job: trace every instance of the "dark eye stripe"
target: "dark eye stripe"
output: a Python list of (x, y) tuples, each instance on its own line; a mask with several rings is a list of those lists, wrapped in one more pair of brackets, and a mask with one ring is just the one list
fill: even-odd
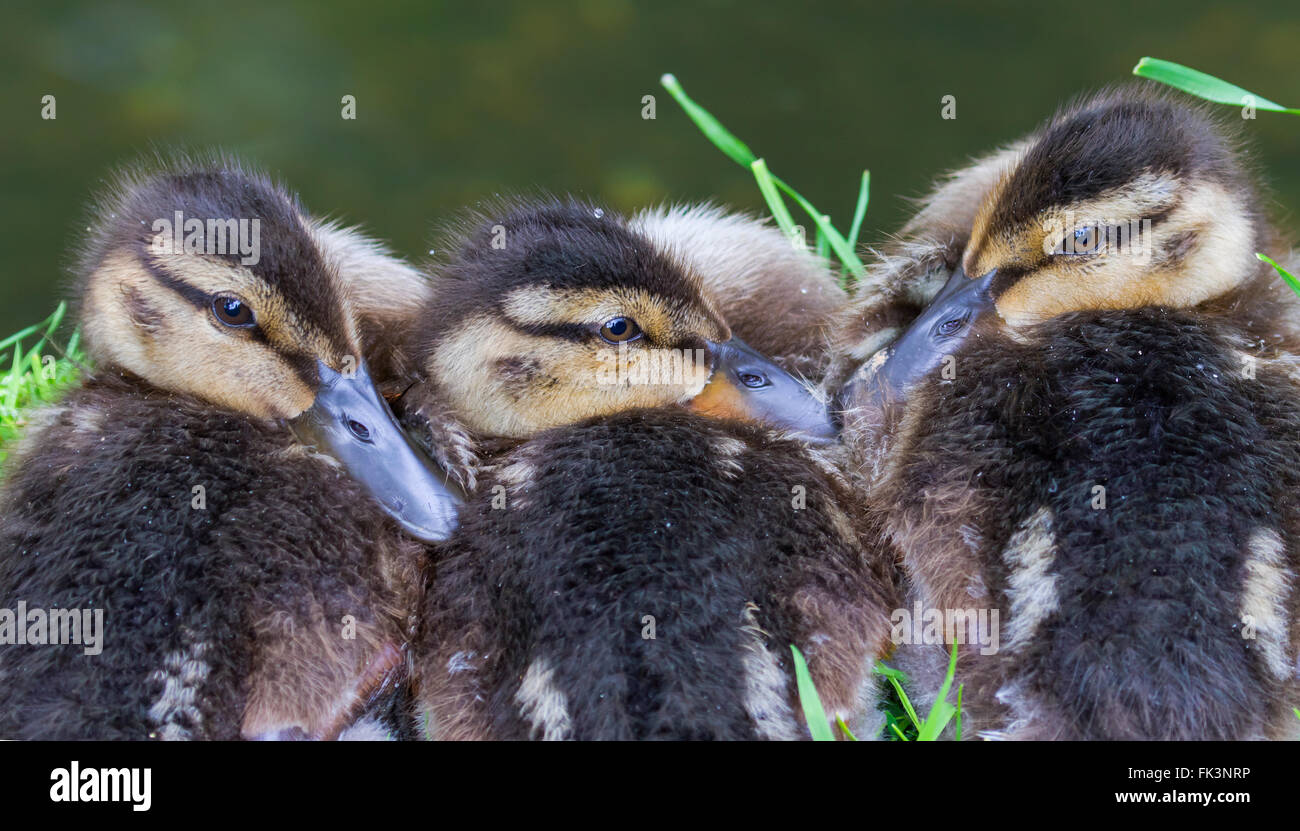
[(320, 383), (316, 357), (305, 353), (286, 353), (281, 351), (279, 356), (292, 367), (295, 373), (305, 386), (314, 390)]
[(990, 287), (990, 292), (994, 298), (999, 297), (1026, 274), (1029, 273), (1030, 269), (1019, 267), (999, 267)]
[(575, 342), (582, 342), (591, 338), (592, 334), (590, 327), (579, 324), (523, 324), (507, 319), (510, 326), (517, 331), (535, 336), (559, 338)]
[(154, 262), (149, 256), (145, 255), (142, 260), (148, 273), (159, 283), (175, 292), (197, 308), (206, 311), (210, 302), (210, 296), (202, 290), (174, 276)]
[[(172, 275), (145, 256), (142, 260), (148, 273), (160, 284), (175, 292), (198, 309), (206, 313), (210, 311), (211, 296), (202, 290)], [(251, 327), (240, 327), (248, 336), (260, 343), (271, 345), (260, 325), (255, 322)]]

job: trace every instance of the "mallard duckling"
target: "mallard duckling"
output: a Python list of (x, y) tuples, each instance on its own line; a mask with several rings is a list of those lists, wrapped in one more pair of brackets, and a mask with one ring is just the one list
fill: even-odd
[[(691, 265), (708, 261), (658, 247), (611, 212), (574, 202), (510, 207), (467, 233), (436, 292), (438, 313), (419, 342), (433, 395), (478, 435), (515, 439), (491, 457), (454, 537), (437, 552), (417, 646), (418, 699), (436, 738), (792, 738), (806, 734), (795, 695), (789, 644), (802, 648), (828, 711), (868, 734), (878, 719), (872, 666), (887, 641), (894, 571), (856, 498), (823, 453), (788, 431), (828, 435), (826, 408), (792, 378), (748, 349), (728, 351), (729, 328), (704, 286), (723, 284), (721, 274), (700, 275)], [(702, 349), (714, 377), (654, 385), (600, 379), (608, 354), (635, 365), (656, 349)], [(739, 413), (769, 429), (731, 419)]]
[(451, 261), (432, 267), (435, 300), (415, 325), (407, 361), (418, 368), (410, 389), (400, 398), (404, 421), (444, 466), (472, 489), (478, 458), (550, 428), (634, 408), (680, 404), (714, 415), (761, 419), (775, 426), (798, 430), (810, 441), (831, 441), (837, 436), (825, 405), (811, 389), (735, 336), (694, 265), (630, 228), (627, 220), (611, 211), (572, 200), (502, 206), (466, 221), (444, 249)]
[[(1253, 254), (1278, 245), (1231, 139), (1201, 109), (1143, 88), (1125, 88), (1086, 99), (1051, 119), (979, 206), (958, 268), (930, 308), (847, 387), (846, 433), (880, 422), (892, 438), (871, 490), (911, 581), (908, 609), (993, 611), (992, 642), (960, 647), (965, 734), (1002, 738), (1252, 739), (1296, 734), (1298, 622), (1296, 488), (1300, 474), (1300, 315), (1296, 297)], [(898, 663), (932, 699), (946, 663), (947, 644), (916, 645), (900, 645)]]
[[(6, 471), (0, 516), (0, 597), (33, 609), (101, 610), (104, 630), (101, 654), (85, 654), (77, 646), (0, 646), (0, 736), (15, 738), (328, 738), (338, 735), (360, 708), (404, 670), (403, 646), (419, 586), (422, 549), (401, 530), (428, 542), (446, 537), (454, 523), (455, 497), (428, 459), (409, 443), (371, 382), (342, 269), (364, 281), (355, 264), (379, 252), (356, 234), (307, 218), (293, 196), (229, 159), (172, 162), (159, 171), (127, 173), (99, 206), (81, 263), (80, 324), (97, 368), (27, 433)], [(389, 262), (383, 280), (412, 277)]]

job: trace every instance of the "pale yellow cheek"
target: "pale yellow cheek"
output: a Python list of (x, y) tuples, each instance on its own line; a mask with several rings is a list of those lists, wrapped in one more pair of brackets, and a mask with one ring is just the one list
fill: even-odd
[[(259, 418), (289, 418), (310, 407), (315, 395), (273, 349), (236, 333), (217, 329), (207, 314), (156, 283), (149, 276), (117, 260), (109, 260), (87, 293), (86, 334), (97, 362), (121, 366), (159, 388), (183, 394)], [(141, 302), (147, 306), (147, 326), (132, 314), (133, 301), (138, 314)]]
[(684, 376), (681, 384), (626, 384), (625, 377), (645, 360), (644, 350), (636, 346), (625, 351), (627, 365), (619, 366), (619, 350), (599, 344), (584, 344), (524, 334), (484, 315), (467, 323), (440, 344), (427, 366), (463, 423), (471, 430), (486, 435), (523, 438), (547, 428), (634, 408), (659, 406), (683, 401), (704, 382), (702, 378)]
[(1152, 274), (1140, 279), (1130, 279), (1139, 276), (1117, 263), (1103, 268), (1084, 270), (1065, 268), (1040, 270), (1013, 285), (998, 298), (996, 306), (999, 315), (1012, 326), (1031, 325), (1065, 313), (1093, 309), (1121, 309), (1147, 305), (1160, 295), (1158, 280)]
[(658, 374), (665, 366), (640, 349), (629, 349), (621, 362), (616, 351), (597, 348), (556, 355), (545, 366), (548, 376), (557, 380), (554, 385), (538, 388), (527, 397), (527, 416), (521, 419), (536, 429), (566, 424), (592, 417), (612, 414), (630, 409), (674, 404), (689, 398), (692, 389), (702, 385), (689, 373), (683, 372), (680, 382), (676, 377)]
[(152, 339), (147, 350), (149, 361), (147, 378), (161, 387), (186, 393), (234, 410), (261, 418), (292, 418), (312, 405), (315, 394), (283, 360), (270, 348), (236, 335), (216, 330), (204, 320), (192, 320), (185, 334), (168, 328)]
[[(1072, 267), (1068, 261), (1039, 270), (1019, 281), (997, 299), (998, 314), (1012, 326), (1030, 325), (1054, 316), (1074, 311), (1132, 309), (1150, 306), (1189, 308), (1229, 292), (1253, 274), (1252, 229), (1243, 214), (1229, 205), (1220, 205), (1217, 217), (1212, 223), (1201, 206), (1175, 212), (1165, 223), (1159, 236), (1152, 237), (1141, 254), (1112, 253), (1085, 266)], [(1179, 261), (1165, 264), (1155, 257), (1173, 239), (1185, 234), (1195, 234), (1196, 246)]]

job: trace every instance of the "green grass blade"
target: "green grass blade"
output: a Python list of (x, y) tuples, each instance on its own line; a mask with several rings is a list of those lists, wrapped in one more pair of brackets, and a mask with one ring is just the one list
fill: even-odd
[(0, 341), (0, 350), (5, 349), (12, 345), (20, 342), (45, 327), (48, 322), (48, 317), (47, 320), (28, 327)]
[(67, 309), (67, 301), (60, 301), (56, 309), (47, 320), (48, 324), (46, 328), (46, 336), (51, 335), (58, 327), (62, 321)]
[(804, 659), (797, 647), (791, 645), (793, 656), (798, 692), (802, 708), (813, 740), (818, 741), (834, 741), (834, 736)]
[(884, 676), (894, 689), (906, 713), (914, 726), (919, 730), (922, 723), (902, 685), (906, 681), (906, 677), (901, 671), (890, 668), (878, 661), (875, 668), (876, 673)]
[(816, 252), (819, 257), (829, 260), (831, 252), (828, 239), (824, 233), (818, 228), (815, 233), (816, 241)]
[(782, 231), (792, 243), (799, 237), (792, 216), (780, 195), (764, 160), (756, 159), (751, 165), (755, 178), (772, 214)]
[(44, 400), (50, 392), (50, 382), (53, 376), (52, 371), (48, 377), (45, 363), (39, 350), (40, 344), (29, 354), (29, 372), (35, 386), (36, 397)]
[(961, 684), (958, 688), (956, 708), (957, 708), (954, 727), (955, 733), (955, 740), (959, 742), (962, 740), (962, 721), (961, 717), (962, 711), (962, 695), (965, 684)]
[(686, 93), (675, 77), (670, 72), (661, 76), (660, 83), (673, 97), (709, 140), (723, 152), (739, 164), (749, 167), (757, 158), (749, 148), (719, 122), (713, 115), (693, 101)]
[(16, 408), (18, 393), (23, 385), (22, 361), (23, 353), (21, 344), (14, 344), (12, 368), (5, 380), (5, 408), (11, 411)]
[(850, 246), (856, 249), (859, 233), (868, 207), (870, 191), (870, 170), (864, 170), (861, 182), (859, 194), (852, 223), (847, 241)]
[(44, 328), (46, 336), (52, 334), (62, 320), (67, 308), (66, 301), (62, 301), (53, 313), (43, 321), (32, 325), (0, 341), (0, 351), (20, 342)]
[(1212, 102), (1236, 106), (1252, 105), (1257, 109), (1283, 113), (1300, 114), (1300, 109), (1287, 108), (1235, 85), (1203, 72), (1169, 61), (1147, 57), (1143, 57), (1132, 71), (1134, 75), (1157, 81)]
[(877, 661), (873, 669), (874, 673), (890, 679), (896, 679), (902, 683), (907, 683), (906, 675), (900, 670), (887, 666), (882, 661)]
[(957, 643), (953, 643), (951, 652), (949, 665), (943, 682), (924, 724), (918, 726), (919, 732), (918, 741), (932, 741), (938, 738), (944, 728), (956, 713), (956, 707), (946, 700), (954, 680), (958, 649)]
[(25, 369), (31, 376), (31, 385), (34, 389), (38, 398), (45, 399), (51, 388), (47, 382), (45, 367), (42, 361), (41, 349), (50, 339), (61, 323), (67, 310), (67, 302), (62, 300), (47, 320), (44, 333), (28, 353), (25, 362)]
[[(757, 158), (749, 148), (728, 130), (711, 114), (692, 100), (672, 74), (666, 74), (661, 77), (661, 84), (674, 98), (705, 135), (723, 152), (739, 164), (751, 169)], [(833, 227), (828, 216), (820, 212), (805, 198), (780, 178), (769, 172), (772, 183), (798, 204), (813, 220), (819, 232), (825, 235), (826, 242), (847, 269), (849, 278), (857, 279), (865, 276), (865, 270), (852, 245)]]
[[(54, 336), (66, 316), (67, 303), (60, 303), (53, 313), (43, 321), (0, 340), (0, 363), (8, 367), (0, 371), (0, 463), (7, 455), (7, 444), (19, 437), (27, 420), (25, 410), (30, 407), (55, 400), (81, 377), (85, 356), (79, 349), (80, 332), (74, 329), (66, 349), (60, 349)], [(13, 348), (12, 356), (3, 354), (6, 348)], [(48, 353), (47, 347), (59, 353), (57, 357)], [(34, 343), (28, 348), (26, 341), (33, 337)]]
[(813, 218), (819, 230), (827, 236), (830, 246), (855, 279), (865, 276), (865, 269), (856, 253), (834, 226), (830, 223), (829, 216), (821, 213), (809, 202), (778, 177), (773, 176), (774, 182), (803, 208), (806, 213)]
[(852, 731), (844, 721), (842, 717), (837, 716), (836, 722), (843, 733), (846, 736), (847, 740), (856, 742), (858, 740)]
[(1261, 253), (1256, 253), (1256, 257), (1261, 260), (1272, 266), (1297, 295), (1300, 295), (1300, 279), (1298, 279), (1269, 257)]

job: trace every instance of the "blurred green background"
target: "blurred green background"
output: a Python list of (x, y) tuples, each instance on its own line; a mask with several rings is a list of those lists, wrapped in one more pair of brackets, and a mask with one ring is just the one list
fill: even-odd
[[(1074, 93), (1126, 79), (1138, 58), (1147, 54), (1195, 66), (1288, 106), (1300, 106), (1300, 5), (1293, 0), (1242, 4), (1188, 0), (1015, 7), (994, 2), (868, 3), (643, 2), (600, 0), (554, 4), (509, 0), (480, 5), (433, 2), (155, 3), (45, 3), (1, 11), (0, 244), (0, 334), (45, 317), (67, 288), (66, 268), (84, 225), (83, 205), (109, 169), (154, 146), (226, 147), (278, 174), (300, 191), (308, 209), (362, 223), (413, 258), (426, 250), (436, 220), (488, 194), (536, 189), (582, 192), (625, 210), (657, 201), (712, 198), (759, 211), (764, 206), (750, 175), (725, 158), (701, 136), (657, 83), (666, 71), (843, 228), (850, 217), (862, 167), (873, 172), (873, 197), (862, 239), (871, 243), (898, 226), (907, 207), (900, 197), (920, 194), (935, 174), (1028, 130)], [(1300, 197), (1300, 119), (1264, 113), (1246, 127), (1274, 189), (1277, 214), (1292, 225)], [(957, 96), (957, 120), (940, 119), (940, 98)], [(40, 119), (42, 95), (57, 97), (57, 120)], [(357, 96), (357, 120), (339, 118), (344, 94)], [(642, 95), (657, 96), (657, 120), (642, 120)]]

